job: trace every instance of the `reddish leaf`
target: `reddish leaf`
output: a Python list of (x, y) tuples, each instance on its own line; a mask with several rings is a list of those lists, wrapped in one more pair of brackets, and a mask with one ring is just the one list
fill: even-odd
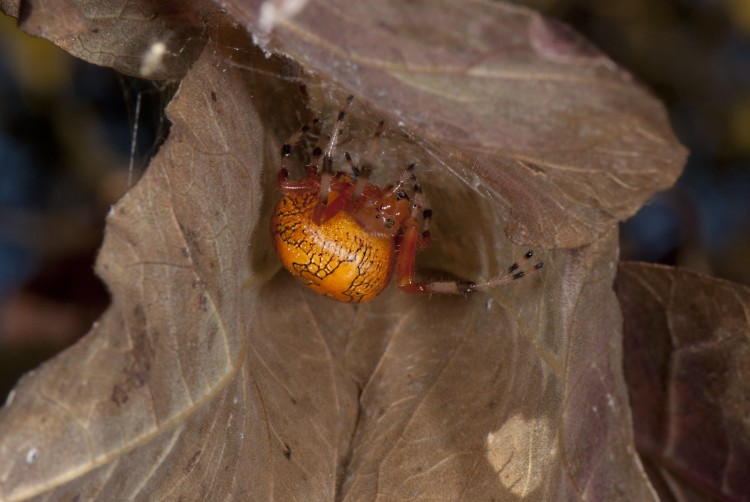
[(633, 410), (637, 447), (649, 469), (649, 473), (666, 499), (683, 500), (710, 499), (746, 500), (750, 496), (750, 485), (747, 474), (750, 463), (750, 403), (747, 398), (750, 393), (750, 326), (748, 319), (750, 292), (746, 287), (672, 268), (636, 263), (626, 263), (620, 266), (617, 288), (625, 320), (625, 370)]

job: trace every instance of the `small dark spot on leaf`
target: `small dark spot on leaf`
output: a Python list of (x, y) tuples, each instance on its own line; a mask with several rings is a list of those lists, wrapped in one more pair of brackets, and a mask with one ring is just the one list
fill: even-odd
[(119, 406), (124, 405), (128, 400), (128, 394), (121, 386), (116, 384), (113, 388), (112, 394), (111, 398), (113, 402)]
[(291, 398), (291, 400), (292, 404), (296, 405), (297, 404), (297, 400), (295, 398)]
[(217, 96), (215, 92), (214, 91), (210, 91), (212, 92), (210, 93), (212, 101), (216, 102), (217, 100)]
[(181, 223), (179, 226), (188, 244), (188, 248), (190, 249), (192, 254), (197, 255), (202, 255), (202, 252), (199, 241), (195, 232), (189, 227)]
[(288, 461), (291, 457), (291, 453), (292, 455), (291, 449), (287, 443), (284, 443), (284, 447), (283, 454)]
[(191, 472), (197, 463), (200, 457), (202, 450), (197, 450), (192, 456), (189, 460), (184, 469), (184, 471), (186, 474)]
[(143, 386), (146, 382), (146, 374), (148, 370), (146, 367), (145, 371), (131, 370), (129, 373), (129, 380), (134, 388), (138, 388)]
[(144, 308), (140, 305), (136, 305), (133, 311), (135, 319), (140, 323), (144, 323), (146, 317)]

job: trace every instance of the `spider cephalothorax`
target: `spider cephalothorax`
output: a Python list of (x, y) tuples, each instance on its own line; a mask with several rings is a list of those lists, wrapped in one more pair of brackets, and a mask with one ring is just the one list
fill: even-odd
[[(320, 293), (344, 302), (365, 302), (377, 296), (387, 285), (395, 268), (399, 287), (409, 293), (468, 293), (519, 279), (543, 267), (541, 261), (526, 271), (520, 271), (520, 265), (532, 257), (533, 253), (529, 250), (521, 260), (508, 268), (504, 274), (482, 282), (456, 281), (417, 281), (415, 269), (416, 252), (427, 246), (430, 238), (429, 227), (432, 212), (416, 176), (414, 164), (409, 164), (396, 184), (382, 188), (367, 181), (371, 168), (367, 160), (360, 169), (347, 153), (345, 157), (351, 168), (352, 174), (333, 171), (333, 155), (342, 125), (352, 99), (351, 95), (342, 107), (325, 148), (314, 147), (306, 178), (300, 181), (289, 181), (286, 164), (294, 146), (309, 129), (305, 126), (282, 147), (282, 166), (277, 177), (282, 196), (272, 217), (271, 230), (274, 243), (284, 267), (307, 286)], [(381, 121), (373, 138), (370, 154), (375, 152), (384, 126)]]

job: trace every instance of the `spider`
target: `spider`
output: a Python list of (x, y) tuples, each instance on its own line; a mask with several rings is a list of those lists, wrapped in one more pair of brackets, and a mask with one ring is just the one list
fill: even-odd
[(289, 181), (287, 163), (295, 145), (310, 131), (310, 125), (305, 125), (288, 139), (281, 149), (281, 167), (278, 173), (278, 183), (282, 196), (272, 216), (271, 231), (276, 250), (285, 268), (295, 277), (312, 290), (343, 302), (358, 303), (371, 300), (384, 290), (395, 270), (399, 287), (407, 293), (418, 294), (444, 293), (451, 294), (464, 294), (493, 287), (522, 278), (542, 268), (542, 261), (525, 270), (521, 266), (533, 257), (531, 250), (499, 275), (481, 282), (459, 281), (418, 281), (415, 272), (416, 252), (427, 247), (430, 241), (429, 223), (433, 214), (415, 173), (415, 164), (409, 164), (395, 184), (382, 188), (367, 181), (372, 170), (370, 157), (375, 152), (383, 130), (383, 121), (379, 123), (362, 166), (356, 165), (347, 151), (345, 156), (352, 173), (333, 172), (333, 157), (346, 115), (354, 97), (349, 96), (342, 106), (326, 144), (313, 148), (305, 179), (298, 181)]

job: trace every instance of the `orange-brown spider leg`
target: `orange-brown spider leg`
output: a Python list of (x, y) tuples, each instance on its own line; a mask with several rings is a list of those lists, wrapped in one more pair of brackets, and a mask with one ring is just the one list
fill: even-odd
[(432, 292), (430, 289), (430, 283), (416, 281), (416, 254), (420, 238), (420, 232), (418, 227), (414, 222), (406, 227), (398, 252), (397, 263), (397, 279), (399, 288), (408, 293), (415, 294)]
[[(414, 294), (433, 292), (431, 282), (417, 282), (416, 277), (416, 251), (426, 248), (430, 240), (429, 224), (432, 216), (432, 211), (428, 206), (427, 196), (423, 193), (415, 173), (415, 164), (411, 163), (403, 172), (398, 182), (391, 190), (398, 199), (407, 199), (411, 203), (409, 219), (404, 223), (404, 231), (399, 247), (397, 261), (397, 274), (398, 286), (406, 292)], [(417, 223), (421, 215), (421, 226)]]
[[(426, 196), (423, 192), (415, 173), (415, 164), (413, 163), (408, 165), (402, 174), (398, 182), (391, 190), (398, 199), (407, 199), (411, 204), (411, 218), (415, 221), (419, 220), (421, 210), (421, 235), (418, 241), (418, 251), (426, 248), (430, 241), (430, 236), (429, 227), (432, 216), (432, 210), (430, 209), (428, 200)], [(408, 195), (411, 191), (411, 196)]]
[(533, 252), (529, 251), (517, 262), (512, 265), (502, 274), (481, 282), (465, 281), (430, 281), (420, 282), (416, 280), (415, 268), (418, 234), (416, 227), (410, 227), (405, 235), (400, 248), (397, 262), (398, 286), (407, 293), (420, 294), (440, 293), (445, 294), (466, 294), (481, 290), (488, 289), (526, 277), (537, 271), (541, 270), (544, 262), (539, 262), (526, 270), (519, 270), (521, 266), (533, 256)]
[[(313, 220), (319, 224), (323, 222), (327, 204), (328, 195), (331, 189), (333, 155), (339, 135), (342, 131), (341, 127), (349, 107), (353, 100), (353, 96), (348, 96), (337, 117), (333, 131), (329, 138), (324, 151), (319, 144), (312, 150), (310, 163), (307, 167), (307, 178), (301, 181), (291, 182), (287, 180), (288, 176), (287, 162), (292, 153), (294, 147), (311, 129), (311, 125), (307, 124), (294, 133), (281, 148), (281, 167), (277, 176), (282, 193), (300, 190), (317, 189), (319, 196), (319, 202), (313, 214)], [(320, 181), (313, 179), (316, 178), (321, 156), (323, 157)], [(319, 119), (314, 119), (311, 124), (318, 125)]]
[[(349, 107), (353, 100), (353, 96), (349, 95), (345, 101), (338, 115), (331, 134), (323, 154), (321, 172), (321, 178), (319, 196), (319, 202), (314, 211), (313, 216), (313, 221), (318, 224), (322, 223), (324, 212), (331, 186), (332, 171), (333, 163), (333, 154), (334, 154), (339, 135), (342, 131), (341, 127), (345, 119)], [(316, 161), (312, 165), (317, 166), (317, 159)]]
[(306, 179), (297, 181), (288, 181), (288, 170), (283, 167), (277, 172), (277, 182), (281, 192), (285, 194), (302, 191), (311, 190), (317, 190), (319, 186), (317, 180), (308, 176)]
[[(399, 249), (397, 261), (397, 278), (399, 287), (406, 292), (415, 294), (422, 293), (429, 293), (466, 294), (471, 292), (487, 289), (525, 277), (543, 268), (543, 263), (539, 262), (525, 270), (521, 270), (524, 264), (533, 257), (533, 251), (529, 251), (519, 260), (507, 268), (505, 272), (497, 276), (481, 282), (463, 281), (429, 281), (421, 282), (417, 281), (415, 267), (417, 251), (425, 248), (429, 242), (430, 236), (428, 226), (433, 212), (427, 207), (428, 203), (414, 172), (413, 163), (406, 170), (393, 190), (399, 198), (409, 198), (408, 191), (412, 192), (411, 216), (404, 226), (404, 232)], [(421, 230), (417, 223), (420, 209), (422, 213), (422, 223)]]

